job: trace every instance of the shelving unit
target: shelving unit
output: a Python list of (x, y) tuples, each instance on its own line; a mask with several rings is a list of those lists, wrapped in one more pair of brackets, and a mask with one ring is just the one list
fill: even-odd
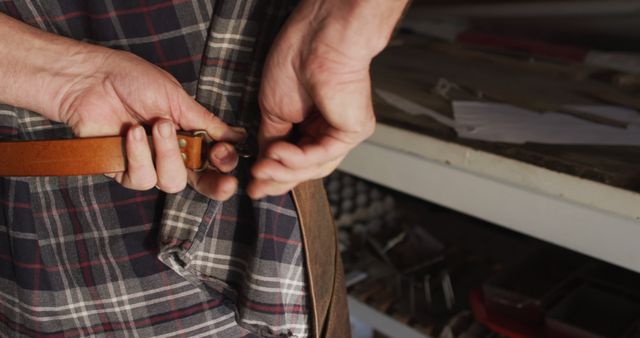
[(610, 1), (592, 0), (577, 1), (575, 0), (563, 1), (531, 1), (486, 3), (472, 4), (468, 2), (463, 4), (451, 4), (431, 5), (427, 6), (423, 9), (418, 6), (418, 10), (414, 8), (410, 15), (422, 17), (506, 17), (510, 18), (517, 17), (548, 16), (564, 16), (623, 15), (640, 11), (640, 3), (633, 0), (614, 0)]
[[(418, 198), (640, 273), (640, 193), (638, 189), (640, 174), (639, 149), (635, 147), (609, 147), (593, 145), (511, 144), (457, 138), (456, 132), (438, 119), (409, 111), (402, 111), (374, 92), (374, 101), (379, 122), (374, 135), (350, 153), (338, 169), (347, 173)], [(434, 41), (408, 34), (401, 37), (374, 61), (372, 69), (373, 87), (396, 95), (448, 118), (456, 118), (450, 102), (475, 99), (458, 93), (444, 99), (433, 94), (437, 83), (442, 79), (485, 93), (496, 93), (496, 101), (527, 105), (514, 98), (568, 105), (627, 104), (595, 98), (583, 93), (606, 92), (616, 94), (616, 88), (594, 76), (594, 69), (579, 62), (537, 62), (535, 57), (524, 63), (526, 52), (513, 51), (484, 54), (481, 47), (466, 48), (463, 44)], [(588, 36), (599, 41), (587, 44), (592, 49), (614, 50), (615, 43), (634, 40), (640, 3), (633, 0), (559, 0), (491, 1), (481, 2), (467, 1), (425, 0), (415, 2), (407, 13), (407, 21), (434, 26), (432, 36), (455, 42), (458, 35), (470, 27), (534, 39), (569, 45), (582, 41), (582, 35), (575, 32), (589, 32)], [(389, 337), (425, 337), (418, 332), (354, 298), (349, 298), (351, 314)]]
[(429, 337), (378, 311), (365, 304), (353, 297), (349, 296), (348, 299), (349, 307), (351, 315), (355, 317), (359, 320), (369, 325), (378, 331), (390, 337), (415, 338), (429, 338)]
[(635, 271), (640, 273), (640, 194), (630, 191), (583, 179), (439, 139), (379, 123), (374, 135), (350, 154), (339, 168), (346, 172), (405, 193), (502, 226), (603, 260)]

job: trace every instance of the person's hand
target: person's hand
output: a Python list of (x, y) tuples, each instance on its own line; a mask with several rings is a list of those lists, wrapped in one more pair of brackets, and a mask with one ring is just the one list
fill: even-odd
[[(407, 1), (379, 1), (363, 2), (344, 0), (331, 1), (305, 0), (296, 9), (276, 40), (265, 65), (260, 95), (261, 121), (259, 136), (261, 155), (252, 169), (253, 179), (246, 192), (253, 198), (283, 194), (301, 182), (326, 176), (335, 169), (351, 149), (371, 135), (375, 126), (375, 118), (372, 106), (369, 66), (372, 58), (383, 49)], [(295, 141), (290, 138), (295, 124), (298, 137)]]
[[(70, 126), (78, 137), (126, 134), (127, 171), (113, 175), (114, 179), (129, 189), (144, 190), (157, 186), (161, 190), (171, 193), (181, 191), (188, 182), (199, 192), (214, 199), (225, 200), (235, 192), (236, 178), (222, 174), (235, 169), (238, 159), (233, 146), (224, 142), (216, 143), (209, 156), (210, 162), (222, 173), (214, 172), (197, 173), (187, 170), (183, 163), (176, 138), (176, 129), (190, 130), (205, 130), (211, 138), (217, 141), (238, 142), (244, 134), (229, 127), (190, 97), (170, 74), (138, 57), (126, 52), (101, 49), (99, 54), (93, 56), (92, 69), (87, 69), (86, 76), (81, 75), (60, 90), (58, 104), (59, 120)], [(155, 165), (146, 135), (142, 125), (151, 125)]]
[[(188, 183), (201, 193), (211, 198), (225, 201), (235, 192), (237, 181), (234, 177), (222, 174), (234, 170), (239, 158), (229, 142), (241, 141), (245, 133), (233, 129), (224, 123), (190, 97), (170, 74), (132, 54), (79, 42), (40, 31), (0, 14), (0, 44), (12, 47), (0, 49), (0, 73), (6, 81), (0, 82), (0, 101), (35, 111), (54, 121), (61, 121), (71, 127), (75, 135), (83, 137), (126, 134), (127, 171), (111, 175), (126, 188), (145, 190), (155, 187), (170, 193), (181, 191)], [(220, 171), (199, 173), (188, 171), (184, 166), (176, 137), (176, 130), (205, 130), (213, 140), (218, 141), (209, 154), (210, 163)], [(153, 155), (144, 129), (142, 125), (152, 126)]]

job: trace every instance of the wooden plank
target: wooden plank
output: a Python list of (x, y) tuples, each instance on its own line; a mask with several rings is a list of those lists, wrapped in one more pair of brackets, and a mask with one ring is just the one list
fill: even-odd
[(408, 194), (540, 239), (640, 272), (640, 246), (636, 245), (640, 234), (640, 194), (572, 176), (450, 142), (408, 131), (380, 124), (373, 137), (350, 153), (340, 167), (343, 171)]
[[(549, 102), (556, 106), (582, 104), (607, 104), (583, 94), (583, 89), (620, 92), (615, 86), (589, 79), (577, 80), (556, 74), (498, 63), (444, 53), (429, 49), (430, 44), (421, 39), (401, 37), (405, 44), (390, 47), (374, 61), (372, 76), (375, 87), (397, 94), (448, 116), (453, 117), (449, 103), (432, 95), (431, 91), (439, 79), (444, 78), (511, 96)], [(427, 117), (404, 114), (376, 98), (375, 105), (378, 119), (387, 124), (401, 127), (424, 134), (525, 162), (556, 171), (640, 192), (640, 147), (547, 145), (537, 144), (516, 145), (459, 139), (453, 130)]]
[(506, 17), (546, 17), (579, 16), (626, 15), (640, 10), (640, 3), (634, 0), (572, 0), (550, 1), (490, 1), (472, 1), (468, 0), (442, 3), (428, 3), (424, 1), (420, 1), (414, 5), (411, 12), (411, 16), (422, 17), (489, 17), (493, 18)]

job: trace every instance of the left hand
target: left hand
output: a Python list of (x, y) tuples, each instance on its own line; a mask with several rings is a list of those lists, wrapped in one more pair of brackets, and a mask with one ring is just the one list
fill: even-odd
[[(260, 104), (262, 117), (258, 139), (261, 153), (252, 170), (254, 179), (247, 188), (248, 195), (255, 199), (270, 195), (282, 195), (301, 182), (323, 177), (331, 173), (354, 147), (371, 135), (375, 127), (375, 118), (372, 104), (369, 68), (372, 58), (384, 48), (399, 17), (406, 4), (407, 0), (375, 0), (368, 2), (348, 0), (303, 0), (285, 26), (277, 39), (265, 65), (260, 96)], [(294, 144), (288, 140), (295, 124), (300, 137)]]
[[(234, 194), (237, 184), (237, 178), (224, 174), (234, 169), (239, 158), (231, 144), (243, 140), (246, 134), (231, 127), (216, 117), (187, 94), (175, 78), (158, 67), (128, 52), (115, 50), (45, 32), (0, 13), (0, 73), (3, 79), (0, 83), (0, 102), (36, 112), (50, 120), (62, 122), (70, 127), (76, 136), (83, 137), (126, 134), (125, 149), (127, 157), (127, 171), (110, 175), (118, 182), (128, 189), (145, 190), (155, 187), (168, 193), (179, 192), (188, 184), (205, 196), (219, 200), (226, 200)], [(205, 131), (216, 142), (208, 155), (210, 162), (219, 172), (196, 173), (185, 169), (176, 137), (176, 129)], [(141, 124), (151, 126), (155, 156), (152, 157), (150, 145)]]
[[(122, 134), (126, 136), (125, 149), (127, 156), (127, 171), (108, 175), (127, 188), (137, 190), (145, 190), (155, 187), (167, 193), (176, 193), (184, 189), (187, 184), (203, 195), (216, 200), (226, 200), (234, 194), (237, 184), (237, 178), (226, 174), (233, 170), (238, 162), (238, 157), (231, 143), (241, 141), (245, 134), (226, 124), (202, 106), (186, 93), (176, 79), (165, 71), (130, 53), (98, 47), (85, 47), (93, 57), (85, 57), (90, 65), (76, 66), (78, 75), (58, 92), (59, 104), (51, 111), (60, 112), (51, 119), (62, 121), (71, 127), (75, 134), (80, 137)], [(217, 141), (208, 154), (209, 161), (218, 171), (195, 172), (185, 169), (176, 137), (177, 129), (188, 131), (203, 129), (212, 138)], [(142, 125), (151, 125), (154, 157)]]

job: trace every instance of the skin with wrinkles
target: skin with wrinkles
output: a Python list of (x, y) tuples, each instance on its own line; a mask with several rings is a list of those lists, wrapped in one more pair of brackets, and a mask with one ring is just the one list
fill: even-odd
[[(0, 73), (6, 81), (0, 81), (0, 102), (34, 111), (52, 120), (64, 122), (80, 137), (126, 134), (127, 171), (111, 176), (129, 189), (146, 190), (155, 186), (168, 193), (178, 192), (188, 184), (204, 195), (217, 200), (227, 200), (237, 189), (237, 179), (227, 174), (238, 164), (238, 156), (231, 144), (243, 140), (244, 133), (228, 126), (191, 98), (170, 74), (130, 53), (88, 44), (47, 33), (0, 14), (0, 44), (13, 48), (0, 48)], [(384, 48), (408, 0), (303, 0), (291, 16), (274, 44), (265, 65), (260, 95), (261, 121), (259, 136), (260, 155), (251, 171), (254, 177), (246, 192), (252, 198), (284, 194), (301, 182), (325, 176), (332, 172), (351, 149), (372, 134), (375, 124), (371, 96), (369, 66), (372, 58)], [(218, 141), (209, 154), (210, 162), (219, 170), (196, 173), (185, 169), (175, 137), (176, 129), (187, 130), (205, 129), (214, 141)], [(153, 160), (143, 126), (151, 126), (155, 155)], [(290, 136), (295, 125), (299, 138), (292, 142)]]
[[(0, 83), (0, 101), (37, 112), (52, 120), (67, 123), (78, 137), (125, 134), (128, 171), (111, 176), (128, 189), (146, 190), (155, 186), (168, 193), (180, 192), (188, 183), (205, 196), (219, 200), (227, 200), (236, 190), (237, 178), (223, 174), (230, 171), (236, 166), (238, 159), (233, 147), (228, 142), (236, 142), (244, 139), (244, 134), (229, 127), (200, 105), (184, 91), (176, 79), (166, 72), (133, 54), (84, 43), (40, 31), (6, 16), (0, 14), (0, 43), (14, 48), (0, 48), (0, 56), (4, 61), (0, 66), (0, 74), (12, 80)], [(182, 161), (175, 134), (177, 129), (188, 130), (205, 130), (217, 142), (209, 154), (210, 162), (219, 170), (199, 173), (186, 170)], [(155, 163), (142, 125), (151, 126), (155, 153)]]
[[(326, 176), (335, 169), (351, 149), (371, 135), (375, 127), (375, 119), (372, 104), (369, 70), (371, 59), (384, 48), (407, 2), (403, 0), (357, 1), (333, 0), (319, 1), (302, 1), (281, 32), (266, 62), (260, 96), (262, 119), (259, 136), (261, 155), (252, 171), (255, 178), (248, 188), (248, 194), (254, 198), (285, 193), (301, 182)], [(294, 144), (288, 138), (295, 124), (301, 137)]]

